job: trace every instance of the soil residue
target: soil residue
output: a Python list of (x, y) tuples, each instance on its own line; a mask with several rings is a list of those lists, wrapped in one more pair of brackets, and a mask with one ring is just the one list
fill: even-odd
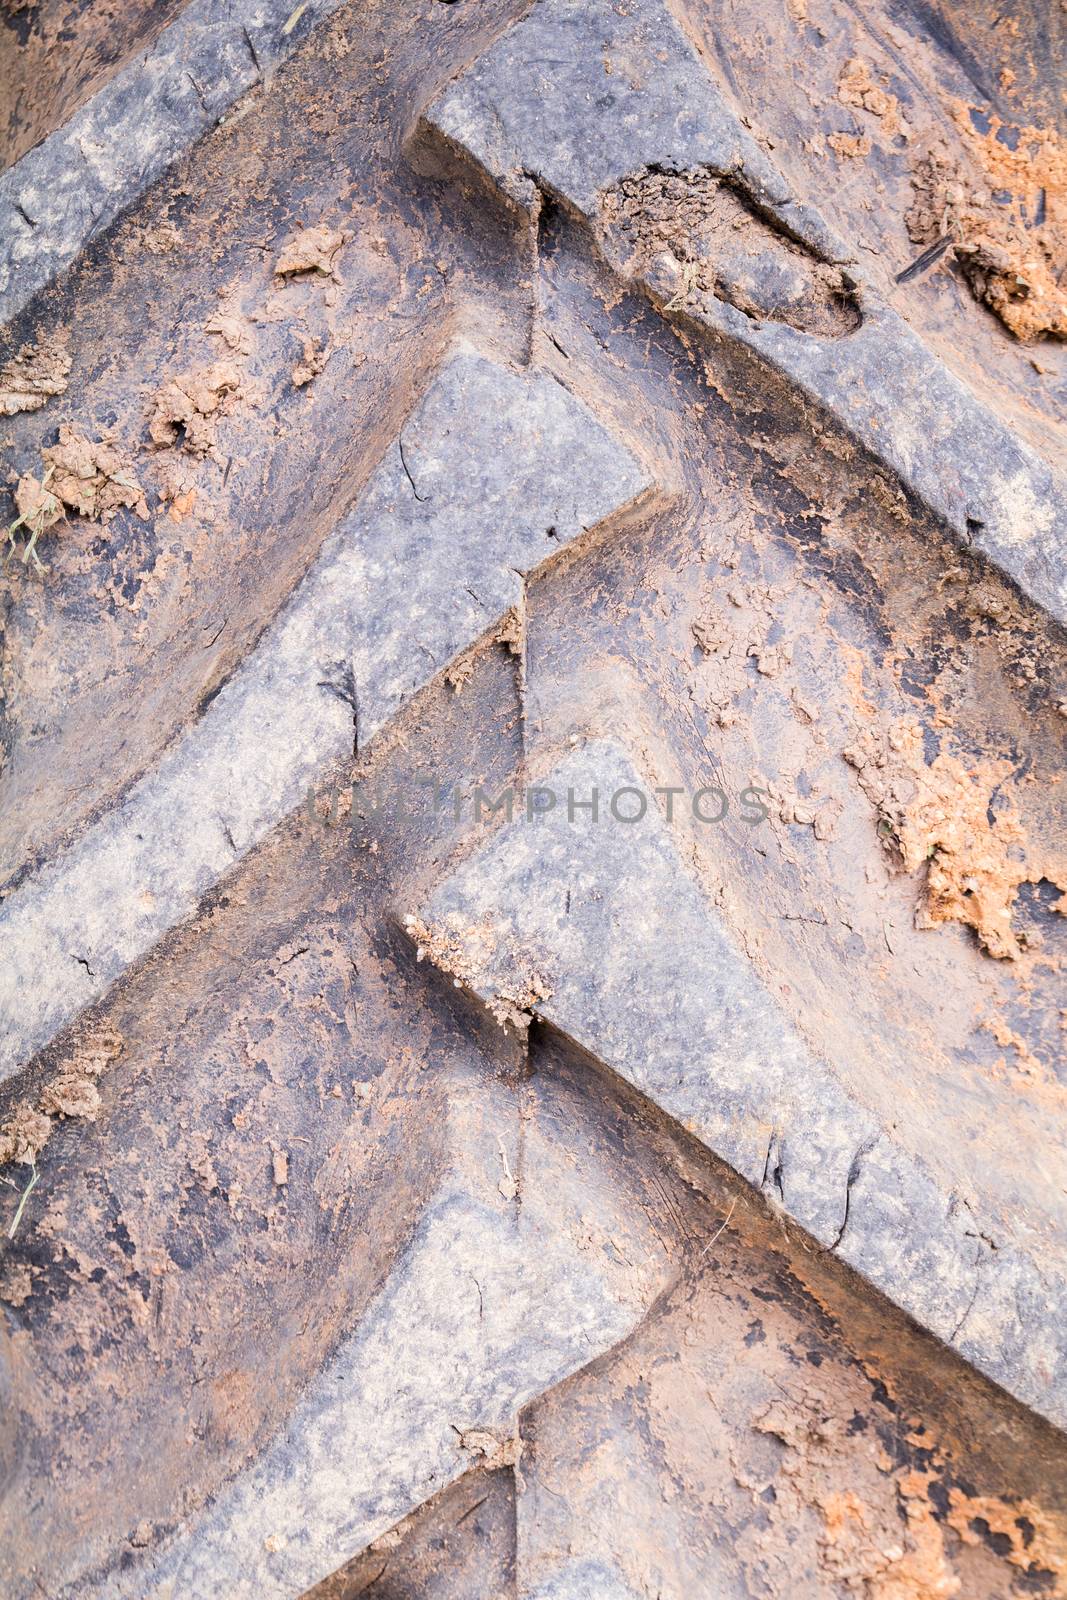
[[(95, 521), (109, 521), (121, 507), (132, 509), (142, 518), (148, 517), (148, 506), (143, 491), (127, 458), (109, 437), (94, 443), (74, 427), (62, 426), (57, 444), (41, 451), (44, 468), (41, 477), (25, 472), (18, 480), (13, 493), (18, 516), (7, 532), (12, 552), (20, 552), (24, 565), (31, 557), (39, 569), (43, 570), (36, 548), (40, 537), (63, 520), (68, 511)], [(14, 535), (21, 532), (24, 542), (19, 546)]]
[(845, 62), (838, 79), (838, 97), (842, 104), (868, 112), (881, 119), (884, 133), (889, 136), (905, 131), (898, 100), (875, 80), (869, 63), (861, 57), (855, 57)]
[(709, 589), (689, 627), (703, 657), (698, 675), (699, 701), (721, 729), (731, 728), (739, 719), (738, 703), (750, 682), (750, 661), (761, 676), (773, 679), (788, 670), (793, 658), (793, 643), (776, 629), (776, 614), (782, 599), (769, 585), (732, 576), (722, 585)]
[[(866, 1600), (936, 1600), (965, 1594), (949, 1553), (944, 1526), (954, 1530), (967, 1546), (993, 1545), (1008, 1563), (1028, 1573), (1059, 1579), (1067, 1568), (1063, 1530), (1028, 1499), (1014, 1505), (994, 1496), (968, 1494), (956, 1484), (946, 1487), (949, 1467), (925, 1433), (910, 1440), (929, 1458), (927, 1468), (896, 1465), (883, 1449), (877, 1460), (878, 1472), (891, 1494), (871, 1492), (878, 1480), (860, 1484), (855, 1480), (855, 1457), (848, 1425), (830, 1401), (812, 1393), (801, 1400), (774, 1401), (755, 1422), (757, 1428), (778, 1438), (787, 1449), (777, 1486), (779, 1510), (787, 1492), (818, 1512), (824, 1524), (820, 1544), (824, 1566), (847, 1593), (863, 1595)], [(944, 1514), (946, 1492), (951, 1510)], [(1052, 1592), (1064, 1592), (1058, 1582)]]
[[(961, 1594), (961, 1585), (947, 1557), (943, 1537), (928, 1495), (920, 1491), (919, 1474), (902, 1474), (883, 1490), (875, 1478), (858, 1485), (847, 1421), (835, 1413), (835, 1407), (813, 1395), (772, 1402), (755, 1421), (756, 1428), (777, 1438), (787, 1448), (776, 1484), (778, 1512), (789, 1513), (789, 1498), (811, 1506), (821, 1517), (820, 1553), (824, 1570), (845, 1593), (862, 1595), (867, 1600), (937, 1600)], [(883, 1457), (882, 1470), (887, 1471), (891, 1463)]]
[(177, 447), (192, 455), (205, 456), (211, 451), (216, 441), (216, 424), (240, 388), (240, 376), (234, 363), (222, 359), (206, 369), (177, 376), (165, 382), (154, 398), (149, 425), (149, 434), (154, 444), (162, 448)]
[(485, 1005), (503, 1030), (510, 1028), (521, 1037), (525, 1035), (532, 1020), (535, 1005), (551, 996), (551, 988), (518, 951), (500, 951), (493, 929), (486, 927), (431, 929), (417, 917), (410, 914), (404, 918), (404, 930), (416, 944), (417, 958), (420, 962), (428, 957), (439, 969), (452, 976), (455, 985), (482, 995), (487, 987), (487, 976), (504, 961), (513, 975), (505, 982), (494, 981), (493, 991), (485, 997)]
[(246, 322), (241, 316), (230, 312), (218, 311), (205, 325), (205, 332), (222, 338), (227, 347), (237, 355), (247, 355), (252, 351), (251, 335)]
[(113, 1029), (105, 1027), (85, 1034), (77, 1043), (62, 1071), (43, 1088), (35, 1104), (24, 1102), (0, 1128), (0, 1167), (10, 1163), (33, 1164), (48, 1140), (56, 1117), (95, 1120), (101, 1104), (96, 1081), (123, 1049), (123, 1038)]
[(926, 929), (951, 920), (973, 928), (983, 948), (994, 957), (1013, 960), (1022, 953), (1023, 941), (1010, 924), (1019, 885), (1051, 876), (1057, 868), (1032, 860), (1025, 833), (1002, 786), (1011, 765), (990, 763), (967, 767), (953, 754), (941, 752), (929, 765), (924, 759), (922, 727), (911, 720), (885, 730), (866, 728), (842, 754), (857, 773), (861, 787), (879, 814), (879, 832), (906, 872), (926, 870), (925, 891), (915, 924)]
[[(41, 478), (29, 473), (21, 475), (15, 487), (14, 494), (17, 517), (6, 530), (11, 555), (19, 554), (24, 565), (32, 558), (37, 569), (44, 570), (36, 551), (40, 536), (64, 519), (64, 506), (48, 486), (49, 473), (45, 471)], [(22, 536), (21, 543), (16, 538), (16, 533)]]
[(723, 300), (752, 319), (777, 321), (823, 337), (838, 337), (854, 331), (861, 319), (851, 291), (839, 269), (819, 260), (764, 219), (737, 187), (702, 167), (672, 173), (650, 168), (631, 175), (603, 193), (600, 210), (609, 246), (625, 274), (646, 281), (668, 309), (699, 313), (711, 299)]
[(66, 331), (61, 331), (54, 336), (22, 346), (18, 353), (0, 368), (0, 415), (9, 416), (17, 413), (37, 411), (51, 398), (66, 391), (72, 360)]
[(870, 154), (872, 147), (870, 139), (864, 134), (853, 134), (835, 131), (827, 135), (827, 143), (838, 156), (848, 159), (864, 158)]
[(340, 283), (335, 261), (345, 241), (345, 234), (321, 224), (316, 226), (300, 230), (286, 241), (275, 264), (274, 273), (277, 278), (309, 273), (317, 273)]
[(0, 1126), (0, 1168), (10, 1163), (32, 1164), (45, 1144), (51, 1132), (52, 1124), (50, 1117), (25, 1103), (16, 1108), (11, 1117)]
[(976, 127), (968, 108), (957, 102), (952, 111), (970, 159), (966, 167), (940, 147), (929, 150), (917, 163), (912, 179), (915, 200), (905, 220), (911, 240), (927, 247), (948, 236), (953, 239), (956, 261), (975, 298), (990, 308), (1019, 341), (1067, 337), (1067, 295), (1062, 282), (1067, 251), (1067, 153), (1054, 129), (1006, 126), (995, 114), (985, 119), (986, 132)]
[[(966, 1545), (975, 1546), (994, 1540), (1009, 1547), (1002, 1553), (1008, 1563), (1028, 1573), (1040, 1572), (1049, 1573), (1060, 1579), (1067, 1573), (1067, 1552), (1064, 1548), (1063, 1531), (1037, 1506), (1026, 1499), (1013, 1506), (997, 1496), (969, 1495), (956, 1486), (949, 1491), (950, 1508), (946, 1520)], [(1052, 1593), (1064, 1594), (1062, 1583), (1057, 1583)]]
[(133, 509), (141, 518), (148, 518), (148, 508), (143, 489), (134, 475), (132, 464), (110, 437), (94, 443), (74, 427), (62, 426), (57, 444), (42, 451), (42, 458), (49, 471), (48, 489), (70, 510), (91, 520), (109, 521), (120, 508)]
[(310, 335), (298, 334), (304, 353), (292, 370), (291, 376), (294, 387), (304, 387), (323, 371), (328, 357), (328, 352), (324, 349), (321, 341)]

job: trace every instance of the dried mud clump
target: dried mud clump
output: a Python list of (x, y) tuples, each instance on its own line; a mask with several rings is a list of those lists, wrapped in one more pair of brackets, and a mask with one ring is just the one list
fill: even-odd
[(888, 136), (904, 131), (898, 100), (874, 80), (869, 62), (860, 57), (855, 57), (846, 62), (838, 78), (838, 97), (841, 103), (855, 109), (861, 109), (882, 119), (884, 131)]
[(39, 410), (50, 398), (66, 391), (72, 363), (66, 332), (60, 332), (51, 338), (24, 345), (16, 354), (0, 368), (0, 416)]
[[(44, 570), (37, 553), (37, 545), (41, 535), (61, 521), (65, 515), (63, 504), (48, 488), (49, 474), (47, 470), (40, 479), (28, 472), (20, 477), (14, 490), (14, 498), (17, 515), (6, 531), (11, 555), (20, 554), (24, 565), (32, 558), (37, 570)], [(21, 550), (16, 534), (22, 536)]]
[(248, 355), (251, 351), (251, 335), (246, 322), (240, 315), (220, 310), (205, 325), (205, 332), (220, 337), (231, 351), (239, 355)]
[(96, 1081), (109, 1065), (122, 1053), (123, 1039), (114, 1029), (104, 1028), (86, 1034), (78, 1041), (66, 1065), (43, 1089), (35, 1105), (23, 1104), (0, 1129), (0, 1167), (12, 1162), (32, 1164), (50, 1136), (55, 1118), (95, 1120), (101, 1103)]
[(317, 273), (339, 282), (336, 266), (336, 259), (345, 241), (345, 235), (324, 225), (300, 230), (290, 237), (283, 246), (274, 267), (274, 275), (281, 278), (308, 273)]
[(862, 159), (870, 154), (872, 148), (870, 139), (864, 134), (853, 134), (834, 131), (827, 136), (827, 143), (836, 154), (845, 159)]
[(149, 511), (143, 491), (128, 460), (109, 438), (93, 443), (74, 427), (62, 426), (57, 444), (42, 450), (44, 469), (40, 477), (28, 472), (19, 478), (13, 493), (18, 516), (7, 532), (12, 552), (18, 548), (14, 534), (21, 532), (25, 539), (21, 552), (24, 563), (32, 558), (39, 569), (44, 570), (35, 550), (41, 535), (60, 523), (69, 511), (94, 521), (109, 521), (122, 506), (133, 510), (144, 519)]
[(1063, 264), (1067, 257), (1067, 227), (1064, 205), (1067, 194), (1067, 155), (1055, 130), (1010, 129), (993, 116), (987, 134), (978, 133), (963, 107), (955, 114), (971, 161), (967, 170), (943, 152), (931, 150), (919, 160), (912, 178), (914, 200), (905, 220), (911, 240), (925, 247), (951, 236), (959, 268), (976, 299), (987, 306), (1020, 341), (1067, 337), (1067, 291), (1062, 284)]
[(503, 1030), (510, 1028), (522, 1037), (528, 1031), (535, 1005), (551, 996), (551, 988), (532, 968), (521, 952), (508, 950), (504, 954), (511, 977), (505, 982), (495, 982), (490, 976), (490, 968), (500, 965), (501, 956), (491, 929), (483, 927), (450, 926), (446, 929), (432, 929), (410, 913), (404, 919), (405, 931), (416, 944), (417, 958), (420, 962), (428, 957), (439, 969), (451, 976), (457, 987), (464, 986), (476, 992), (493, 985), (485, 1005)]
[(50, 472), (48, 487), (67, 508), (91, 520), (110, 520), (120, 508), (132, 509), (142, 518), (148, 517), (148, 509), (143, 490), (135, 476), (130, 462), (109, 437), (94, 443), (73, 427), (62, 426), (57, 444), (42, 451), (42, 458)]
[(820, 260), (761, 217), (749, 200), (728, 182), (702, 167), (676, 172), (648, 168), (629, 176), (601, 196), (601, 215), (608, 249), (626, 275), (643, 280), (668, 309), (699, 314), (713, 300), (724, 301), (754, 320), (777, 321), (823, 337), (838, 337), (854, 331), (862, 321), (851, 290), (838, 269)]
[(998, 959), (1016, 959), (1023, 948), (1010, 923), (1019, 884), (1046, 876), (1046, 869), (1028, 863), (1025, 833), (1013, 815), (991, 813), (992, 797), (1005, 772), (968, 767), (952, 754), (940, 753), (930, 765), (924, 761), (922, 727), (909, 721), (885, 731), (866, 728), (842, 754), (857, 772), (860, 786), (877, 811), (883, 842), (898, 854), (904, 871), (926, 870), (924, 900), (916, 919), (917, 926), (929, 928), (951, 920), (973, 928), (984, 950)]
[(0, 1128), (0, 1167), (11, 1163), (32, 1164), (48, 1139), (52, 1125), (50, 1117), (28, 1105), (21, 1105)]
[(216, 442), (216, 423), (240, 388), (239, 372), (232, 362), (223, 360), (201, 371), (178, 375), (165, 383), (154, 398), (149, 424), (149, 434), (154, 444), (162, 448), (180, 447), (186, 453), (203, 456), (210, 452)]
[(293, 368), (291, 375), (292, 382), (295, 387), (304, 387), (323, 371), (329, 354), (322, 346), (321, 342), (312, 336), (301, 334), (300, 338), (303, 354)]

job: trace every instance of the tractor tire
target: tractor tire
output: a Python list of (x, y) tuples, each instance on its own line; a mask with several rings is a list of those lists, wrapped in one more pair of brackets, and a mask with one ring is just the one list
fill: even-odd
[(0, 623), (0, 1593), (12, 1600), (1007, 1600), (1067, 1594), (1067, 1166), (1065, 749), (1067, 200), (1055, 25), (1046, 7), (929, 0), (230, 0), (21, 0), (0, 16), (0, 389), (7, 498)]

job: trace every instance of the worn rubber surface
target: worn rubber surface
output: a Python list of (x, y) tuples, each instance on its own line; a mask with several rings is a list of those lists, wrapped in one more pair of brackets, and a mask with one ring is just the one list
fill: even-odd
[(1067, 1594), (1067, 1072), (1064, 1061), (1065, 823), (1064, 157), (1056, 117), (1057, 38), (1042, 9), (796, 0), (566, 0), (155, 6), (42, 0), (1, 20), (0, 399), (8, 488), (0, 724), (0, 1588), (5, 1597), (626, 1600), (799, 1596), (902, 1600)]

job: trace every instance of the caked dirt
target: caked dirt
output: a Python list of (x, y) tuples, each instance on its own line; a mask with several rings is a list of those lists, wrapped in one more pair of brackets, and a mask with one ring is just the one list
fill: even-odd
[(1062, 890), (1053, 910), (1067, 913), (1067, 872), (1062, 839), (1031, 844), (1007, 802), (992, 810), (1014, 770), (1011, 762), (966, 764), (944, 750), (928, 763), (924, 752), (922, 726), (916, 720), (884, 729), (864, 728), (843, 755), (857, 773), (859, 784), (877, 811), (879, 831), (907, 873), (925, 872), (924, 896), (916, 925), (931, 928), (950, 920), (973, 928), (982, 947), (994, 957), (1013, 960), (1021, 954), (1020, 935), (1011, 928), (1012, 913), (1020, 884), (1046, 881)]
[[(689, 0), (685, 10), (723, 42), (707, 58), (736, 105), (802, 197), (822, 212), (868, 276), (965, 384), (1002, 411), (1051, 462), (1064, 457), (1064, 354), (1062, 338), (1065, 194), (1058, 88), (1062, 73), (1046, 7), (1009, 13), (989, 0), (934, 0), (925, 7), (847, 8), (831, 0), (806, 0), (769, 10), (757, 0)], [(945, 246), (913, 271), (940, 238)]]
[(72, 362), (66, 330), (59, 330), (52, 338), (26, 344), (0, 368), (0, 415), (10, 416), (20, 412), (40, 410), (50, 398), (66, 391)]
[(624, 274), (642, 281), (667, 280), (670, 310), (698, 309), (711, 298), (723, 300), (754, 320), (770, 319), (822, 337), (839, 337), (853, 331), (862, 320), (841, 270), (815, 258), (808, 251), (761, 217), (738, 187), (702, 168), (687, 171), (667, 172), (651, 169), (634, 174), (601, 195), (601, 213), (610, 249)]
[(96, 1080), (122, 1052), (122, 1037), (108, 1027), (90, 1027), (77, 1030), (73, 1045), (58, 1073), (50, 1077), (35, 1099), (23, 1101), (0, 1126), (0, 1168), (10, 1163), (32, 1167), (43, 1149), (58, 1118), (94, 1120), (102, 1104)]
[(929, 247), (947, 239), (974, 297), (994, 312), (1009, 331), (1022, 342), (1067, 338), (1067, 153), (1055, 128), (1018, 127), (1003, 122), (998, 116), (977, 117), (973, 108), (959, 102), (952, 109), (968, 160), (953, 159), (942, 142), (918, 159), (913, 176), (914, 202), (906, 217), (909, 236), (916, 244)]

